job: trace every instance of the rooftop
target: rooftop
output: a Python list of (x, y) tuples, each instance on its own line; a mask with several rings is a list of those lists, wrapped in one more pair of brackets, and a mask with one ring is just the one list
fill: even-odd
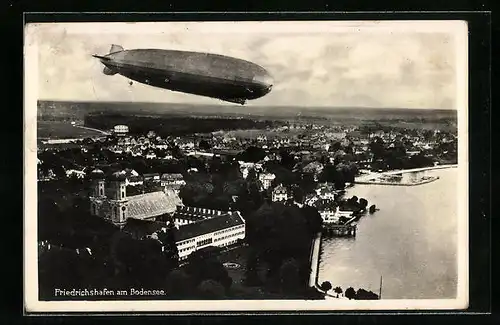
[(227, 211), (214, 210), (205, 208), (192, 207), (182, 206), (178, 206), (174, 218), (178, 218), (198, 222), (196, 221), (201, 221), (206, 219), (229, 214), (231, 213)]
[(184, 178), (182, 174), (178, 173), (166, 173), (161, 175), (161, 180), (183, 180)]
[(152, 218), (163, 214), (176, 212), (177, 205), (182, 205), (182, 201), (175, 192), (166, 190), (167, 191), (160, 191), (136, 195), (129, 197), (129, 200), (128, 218), (143, 219)]
[(203, 220), (198, 222), (185, 225), (179, 227), (179, 228), (175, 233), (175, 238), (176, 242), (196, 237), (204, 234), (208, 234), (214, 232), (224, 229), (236, 226), (245, 224), (243, 219), (238, 212), (232, 212), (232, 213), (214, 217)]

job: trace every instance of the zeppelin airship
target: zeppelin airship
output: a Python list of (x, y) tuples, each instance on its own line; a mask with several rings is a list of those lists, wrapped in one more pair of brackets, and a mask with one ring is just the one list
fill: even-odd
[(119, 45), (112, 44), (109, 54), (102, 56), (93, 54), (93, 57), (98, 58), (104, 66), (103, 73), (107, 75), (119, 74), (129, 79), (155, 87), (202, 96), (210, 97), (233, 103), (244, 104), (248, 101), (262, 97), (270, 92), (273, 86), (273, 78), (263, 67), (248, 61), (223, 55), (188, 51), (152, 49), (139, 49), (125, 50)]

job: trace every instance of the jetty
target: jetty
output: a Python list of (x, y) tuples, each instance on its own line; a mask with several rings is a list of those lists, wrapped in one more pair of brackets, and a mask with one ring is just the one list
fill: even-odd
[(418, 180), (414, 180), (410, 182), (406, 181), (402, 182), (396, 179), (401, 177), (404, 174), (411, 173), (424, 172), (432, 170), (442, 169), (449, 168), (457, 168), (458, 165), (454, 164), (455, 165), (440, 165), (428, 167), (409, 169), (398, 170), (394, 170), (383, 172), (374, 172), (356, 177), (355, 182), (357, 184), (387, 185), (392, 185), (409, 186), (420, 185), (432, 182), (440, 178), (438, 176), (425, 176)]
[(339, 237), (356, 237), (357, 225), (355, 222), (358, 218), (358, 216), (354, 216), (346, 222), (344, 224), (328, 223), (323, 224), (323, 232), (327, 235), (331, 235)]

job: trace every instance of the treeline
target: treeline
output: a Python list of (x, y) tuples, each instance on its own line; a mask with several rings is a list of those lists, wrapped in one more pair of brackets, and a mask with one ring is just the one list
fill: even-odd
[[(39, 202), (38, 221), (38, 236), (39, 242), (47, 242), (39, 247), (39, 294), (41, 300), (52, 300), (58, 298), (54, 296), (55, 288), (75, 288), (82, 289), (107, 288), (111, 290), (127, 290), (131, 288), (141, 288), (155, 290), (166, 287), (166, 275), (178, 266), (177, 248), (173, 240), (173, 228), (168, 228), (162, 243), (153, 239), (140, 240), (135, 238), (99, 217), (92, 216), (87, 212), (89, 204), (88, 200), (80, 199), (74, 200), (72, 206), (68, 208), (61, 208), (52, 200), (46, 199)], [(104, 300), (110, 297), (99, 297)]]
[(141, 288), (145, 290), (164, 290), (167, 295), (142, 297), (134, 296), (97, 296), (77, 297), (71, 299), (95, 300), (124, 299), (218, 299), (232, 296), (231, 288), (232, 281), (223, 265), (217, 258), (217, 254), (211, 254), (212, 247), (198, 251), (190, 255), (185, 266), (180, 267), (178, 260), (178, 251), (174, 241), (175, 228), (167, 226), (165, 234), (160, 232), (158, 240), (136, 238), (101, 218), (90, 215), (84, 211), (89, 203), (85, 200), (75, 200), (70, 208), (61, 208), (53, 200), (42, 200), (39, 204), (38, 240), (47, 244), (39, 246), (39, 295), (41, 300), (67, 299), (67, 297), (55, 297), (55, 289), (73, 288), (91, 290), (97, 288), (119, 291)]
[[(47, 199), (39, 201), (38, 239), (46, 245), (39, 245), (39, 299), (44, 300), (68, 299), (55, 296), (55, 288), (95, 289), (100, 288), (117, 291), (141, 288), (145, 290), (164, 290), (167, 295), (142, 297), (132, 296), (92, 296), (73, 298), (87, 300), (132, 299), (222, 299), (257, 298), (255, 291), (241, 292), (233, 287), (233, 280), (219, 259), (220, 248), (210, 247), (191, 254), (183, 267), (178, 264), (178, 252), (174, 240), (174, 228), (167, 226), (166, 234), (160, 233), (158, 240), (137, 238), (100, 218), (86, 213), (89, 202), (84, 199), (74, 199), (70, 207), (60, 207), (52, 200)], [(309, 299), (323, 299), (322, 294), (307, 286), (309, 271), (309, 255), (312, 236), (320, 227), (321, 218), (314, 209), (302, 209), (276, 204), (264, 206), (248, 218), (247, 235), (252, 247), (245, 247), (250, 250), (244, 280), (246, 286), (258, 286), (265, 290), (259, 294), (272, 298)], [(257, 274), (257, 268), (266, 270), (262, 276)]]
[(343, 292), (344, 296), (350, 300), (352, 299), (357, 300), (378, 300), (380, 296), (371, 291), (366, 290), (360, 287), (357, 291), (352, 287), (347, 288), (344, 292), (342, 288), (338, 286), (333, 288), (332, 285), (329, 281), (325, 281), (318, 287), (326, 293), (330, 290), (333, 289), (334, 294), (335, 292), (337, 299)]
[(310, 264), (310, 256), (312, 241), (317, 232), (321, 230), (322, 219), (317, 210), (311, 207), (300, 208), (294, 205), (286, 205), (279, 203), (265, 203), (256, 211), (246, 217), (246, 234), (249, 247), (245, 278), (245, 285), (250, 286), (263, 286), (271, 292), (278, 292), (288, 299), (322, 299), (320, 295), (308, 286), (309, 275), (311, 271)]
[(259, 121), (248, 119), (239, 118), (235, 119), (225, 118), (203, 118), (170, 116), (166, 117), (158, 116), (142, 116), (114, 114), (90, 114), (85, 116), (84, 121), (85, 126), (105, 130), (113, 128), (116, 125), (123, 124), (128, 126), (131, 134), (138, 135), (146, 134), (147, 132), (152, 130), (158, 135), (163, 137), (170, 136), (177, 136), (198, 133), (207, 133), (219, 130), (252, 129), (262, 129), (278, 125), (281, 122), (271, 121)]
[(407, 151), (404, 143), (400, 141), (393, 142), (390, 147), (379, 137), (375, 137), (369, 146), (370, 150), (373, 155), (373, 160), (371, 166), (373, 170), (384, 170), (405, 169), (427, 167), (434, 165), (434, 159), (426, 155), (422, 152), (416, 155), (412, 156), (407, 155)]

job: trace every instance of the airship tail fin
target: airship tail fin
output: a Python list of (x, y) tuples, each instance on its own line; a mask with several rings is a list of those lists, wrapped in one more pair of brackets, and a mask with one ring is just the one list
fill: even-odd
[(117, 71), (110, 68), (106, 66), (105, 66), (103, 70), (103, 73), (106, 75), (114, 75), (118, 72)]
[(114, 44), (112, 44), (110, 49), (109, 54), (115, 53), (117, 52), (124, 51), (124, 48), (122, 46)]

